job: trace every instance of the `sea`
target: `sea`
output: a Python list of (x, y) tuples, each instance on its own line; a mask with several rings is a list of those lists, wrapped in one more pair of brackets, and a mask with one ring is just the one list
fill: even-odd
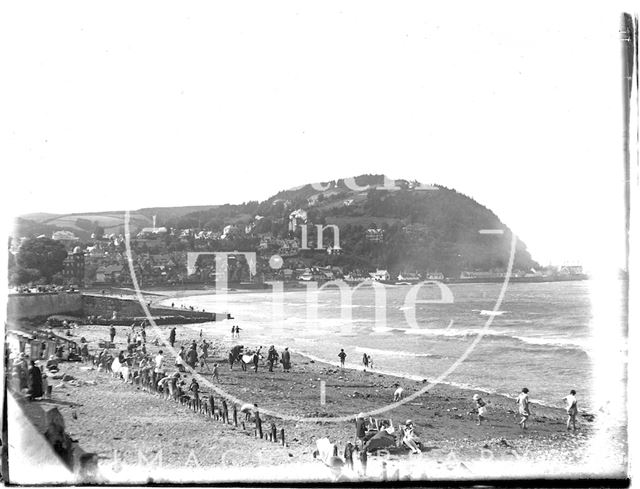
[(230, 336), (231, 324), (241, 327), (239, 343), (251, 347), (275, 345), (280, 351), (285, 347), (314, 359), (337, 365), (339, 349), (345, 349), (347, 367), (363, 368), (362, 358), (365, 353), (373, 359), (373, 371), (394, 375), (409, 382), (424, 379), (476, 390), (480, 392), (516, 397), (523, 387), (528, 387), (532, 401), (551, 406), (560, 406), (571, 388), (577, 390), (583, 408), (588, 410), (592, 399), (592, 382), (595, 365), (592, 353), (592, 311), (589, 281), (572, 282), (514, 283), (508, 285), (500, 303), (501, 284), (402, 285), (366, 286), (341, 290), (333, 286), (315, 290), (315, 284), (309, 289), (279, 290), (276, 284), (272, 290), (226, 293), (176, 298), (165, 301), (215, 312), (228, 311), (234, 319), (207, 324), (208, 333)]

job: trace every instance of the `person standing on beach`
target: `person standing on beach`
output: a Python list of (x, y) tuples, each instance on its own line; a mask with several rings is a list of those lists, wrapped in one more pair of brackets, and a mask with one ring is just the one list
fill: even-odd
[(260, 351), (261, 347), (260, 346), (256, 352), (255, 352), (253, 356), (254, 372), (257, 373), (258, 369), (258, 364), (260, 355)]
[(43, 395), (42, 377), (42, 373), (40, 369), (33, 360), (32, 360), (28, 369), (28, 382), (27, 389), (28, 400), (31, 401), (37, 398), (41, 398)]
[(373, 366), (373, 360), (371, 355), (368, 355), (368, 364), (370, 369), (371, 369), (375, 368)]
[(355, 435), (354, 444), (362, 450), (364, 450), (364, 446), (366, 435), (367, 427), (367, 423), (364, 416), (364, 413), (360, 413), (356, 416), (355, 427)]
[(368, 367), (369, 366), (368, 357), (366, 353), (365, 354), (364, 352), (362, 361), (364, 366), (364, 368), (365, 372)]
[(576, 424), (576, 417), (578, 413), (576, 391), (572, 389), (569, 395), (562, 399), (567, 403), (566, 410), (568, 417), (566, 427), (567, 425), (567, 431), (570, 431), (572, 426), (574, 431), (577, 431)]
[(473, 400), (475, 405), (475, 409), (477, 414), (477, 425), (480, 426), (482, 421), (485, 419), (487, 407), (486, 409), (486, 402), (477, 394), (473, 394)]
[(155, 358), (155, 374), (159, 374), (164, 371), (163, 370), (164, 358), (163, 352), (164, 351), (160, 350), (159, 351)]
[(342, 366), (344, 369), (345, 360), (347, 355), (346, 354), (344, 351), (344, 349), (341, 349), (340, 353), (338, 355), (340, 359), (341, 368)]
[(528, 394), (529, 392), (528, 388), (524, 387), (519, 395), (516, 401), (518, 405), (519, 413), (521, 417), (519, 423), (524, 431), (525, 430), (527, 421), (530, 415), (530, 409), (529, 405), (530, 403)]
[(273, 367), (274, 363), (278, 361), (279, 356), (276, 350), (275, 349), (274, 345), (271, 345), (268, 351), (267, 359), (269, 366), (269, 372), (273, 372)]
[(194, 369), (197, 363), (198, 357), (195, 344), (196, 343), (192, 344), (189, 350), (186, 355), (186, 363), (193, 369)]
[(289, 372), (291, 365), (290, 353), (288, 349), (288, 347), (286, 347), (282, 354), (281, 362), (282, 362), (284, 372)]
[(218, 365), (217, 363), (214, 363), (213, 368), (212, 374), (213, 378), (215, 378), (217, 382), (220, 382), (219, 378)]
[(170, 331), (169, 337), (169, 341), (172, 348), (173, 348), (175, 343), (176, 337), (176, 329), (174, 326)]
[(232, 339), (235, 338), (235, 325), (232, 325), (231, 331)]
[(116, 334), (116, 330), (114, 326), (112, 325), (110, 328), (110, 342), (113, 343)]
[(195, 401), (196, 402), (196, 406), (198, 406), (199, 402), (199, 385), (195, 378), (196, 377), (192, 378), (191, 383), (189, 387), (189, 390), (193, 392)]

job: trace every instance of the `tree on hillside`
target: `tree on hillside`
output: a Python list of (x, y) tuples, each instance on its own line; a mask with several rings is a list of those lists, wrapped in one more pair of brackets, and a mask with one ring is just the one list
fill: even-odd
[(20, 248), (16, 258), (17, 266), (21, 269), (30, 269), (37, 270), (40, 276), (46, 280), (46, 282), (50, 282), (52, 277), (63, 269), (63, 263), (67, 255), (64, 245), (58, 241), (53, 240), (49, 238), (32, 238), (24, 241)]
[(104, 236), (104, 232), (105, 232), (103, 227), (99, 225), (97, 221), (94, 221), (93, 226), (93, 234), (95, 235), (95, 239), (102, 239)]

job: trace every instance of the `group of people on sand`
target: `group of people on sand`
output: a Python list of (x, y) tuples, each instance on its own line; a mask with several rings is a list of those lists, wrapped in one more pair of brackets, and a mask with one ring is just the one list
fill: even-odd
[[(577, 430), (576, 423), (576, 418), (578, 414), (578, 404), (576, 394), (576, 390), (571, 389), (568, 395), (562, 398), (565, 404), (565, 410), (567, 414), (567, 418), (566, 427), (567, 431)], [(527, 429), (527, 422), (531, 414), (529, 395), (529, 389), (524, 387), (516, 400), (518, 407), (518, 411), (521, 418), (518, 423), (523, 430)]]
[(373, 360), (371, 356), (366, 353), (363, 354), (362, 362), (365, 370), (368, 368), (373, 369)]
[[(232, 371), (234, 363), (239, 362), (243, 371), (246, 371), (248, 365), (252, 365), (255, 373), (258, 373), (259, 361), (262, 357), (262, 346), (257, 347), (255, 350), (247, 349), (242, 345), (235, 345), (230, 350), (228, 355), (229, 367)], [(273, 372), (274, 365), (277, 365), (278, 362), (282, 364), (283, 371), (287, 373), (291, 371), (291, 355), (287, 346), (280, 356), (274, 345), (271, 345), (268, 350), (266, 358), (269, 372)]]
[[(49, 386), (47, 373), (42, 371), (35, 361), (30, 359), (26, 354), (21, 352), (11, 361), (10, 380), (9, 385), (12, 385), (14, 391), (25, 394), (27, 400), (32, 401), (42, 397), (51, 397), (51, 386)], [(9, 359), (7, 356), (6, 361), (8, 366)], [(52, 363), (57, 363), (53, 358)]]
[[(363, 353), (362, 362), (365, 372), (367, 368), (373, 369), (373, 360), (372, 356), (366, 353)], [(345, 367), (345, 362), (347, 355), (343, 348), (339, 351), (338, 356), (340, 363), (340, 367), (343, 368)]]

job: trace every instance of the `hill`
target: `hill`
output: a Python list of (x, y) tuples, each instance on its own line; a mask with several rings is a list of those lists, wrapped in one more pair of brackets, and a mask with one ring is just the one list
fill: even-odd
[[(288, 266), (339, 265), (349, 270), (383, 268), (397, 273), (403, 271), (439, 271), (451, 277), (463, 270), (505, 269), (508, 261), (512, 232), (492, 211), (468, 196), (439, 185), (426, 186), (416, 181), (400, 180), (390, 181), (383, 175), (362, 175), (354, 178), (334, 180), (280, 191), (263, 202), (253, 201), (243, 203), (208, 206), (145, 208), (132, 213), (132, 229), (136, 231), (150, 224), (153, 215), (157, 216), (158, 225), (176, 229), (195, 229), (221, 233), (227, 225), (236, 225), (239, 234), (234, 242), (231, 238), (222, 249), (255, 249), (260, 240), (268, 237), (273, 239), (302, 238), (301, 225), (306, 222), (308, 229), (308, 246), (311, 250), (294, 253), (287, 259)], [(123, 213), (106, 212), (44, 217), (41, 221), (21, 219), (23, 230), (30, 226), (37, 230), (65, 229), (74, 230), (82, 238), (96, 225), (102, 226), (106, 233), (122, 231)], [(335, 244), (331, 230), (324, 230), (322, 249), (316, 249), (316, 225), (336, 225), (339, 231), (340, 253), (327, 253), (326, 248)], [(531, 257), (523, 241), (518, 241), (515, 262), (515, 269), (526, 270), (539, 266)], [(501, 229), (504, 234), (481, 234), (482, 229)], [(292, 216), (297, 217), (295, 229), (291, 228)], [(213, 244), (208, 246), (212, 251), (220, 247)]]

